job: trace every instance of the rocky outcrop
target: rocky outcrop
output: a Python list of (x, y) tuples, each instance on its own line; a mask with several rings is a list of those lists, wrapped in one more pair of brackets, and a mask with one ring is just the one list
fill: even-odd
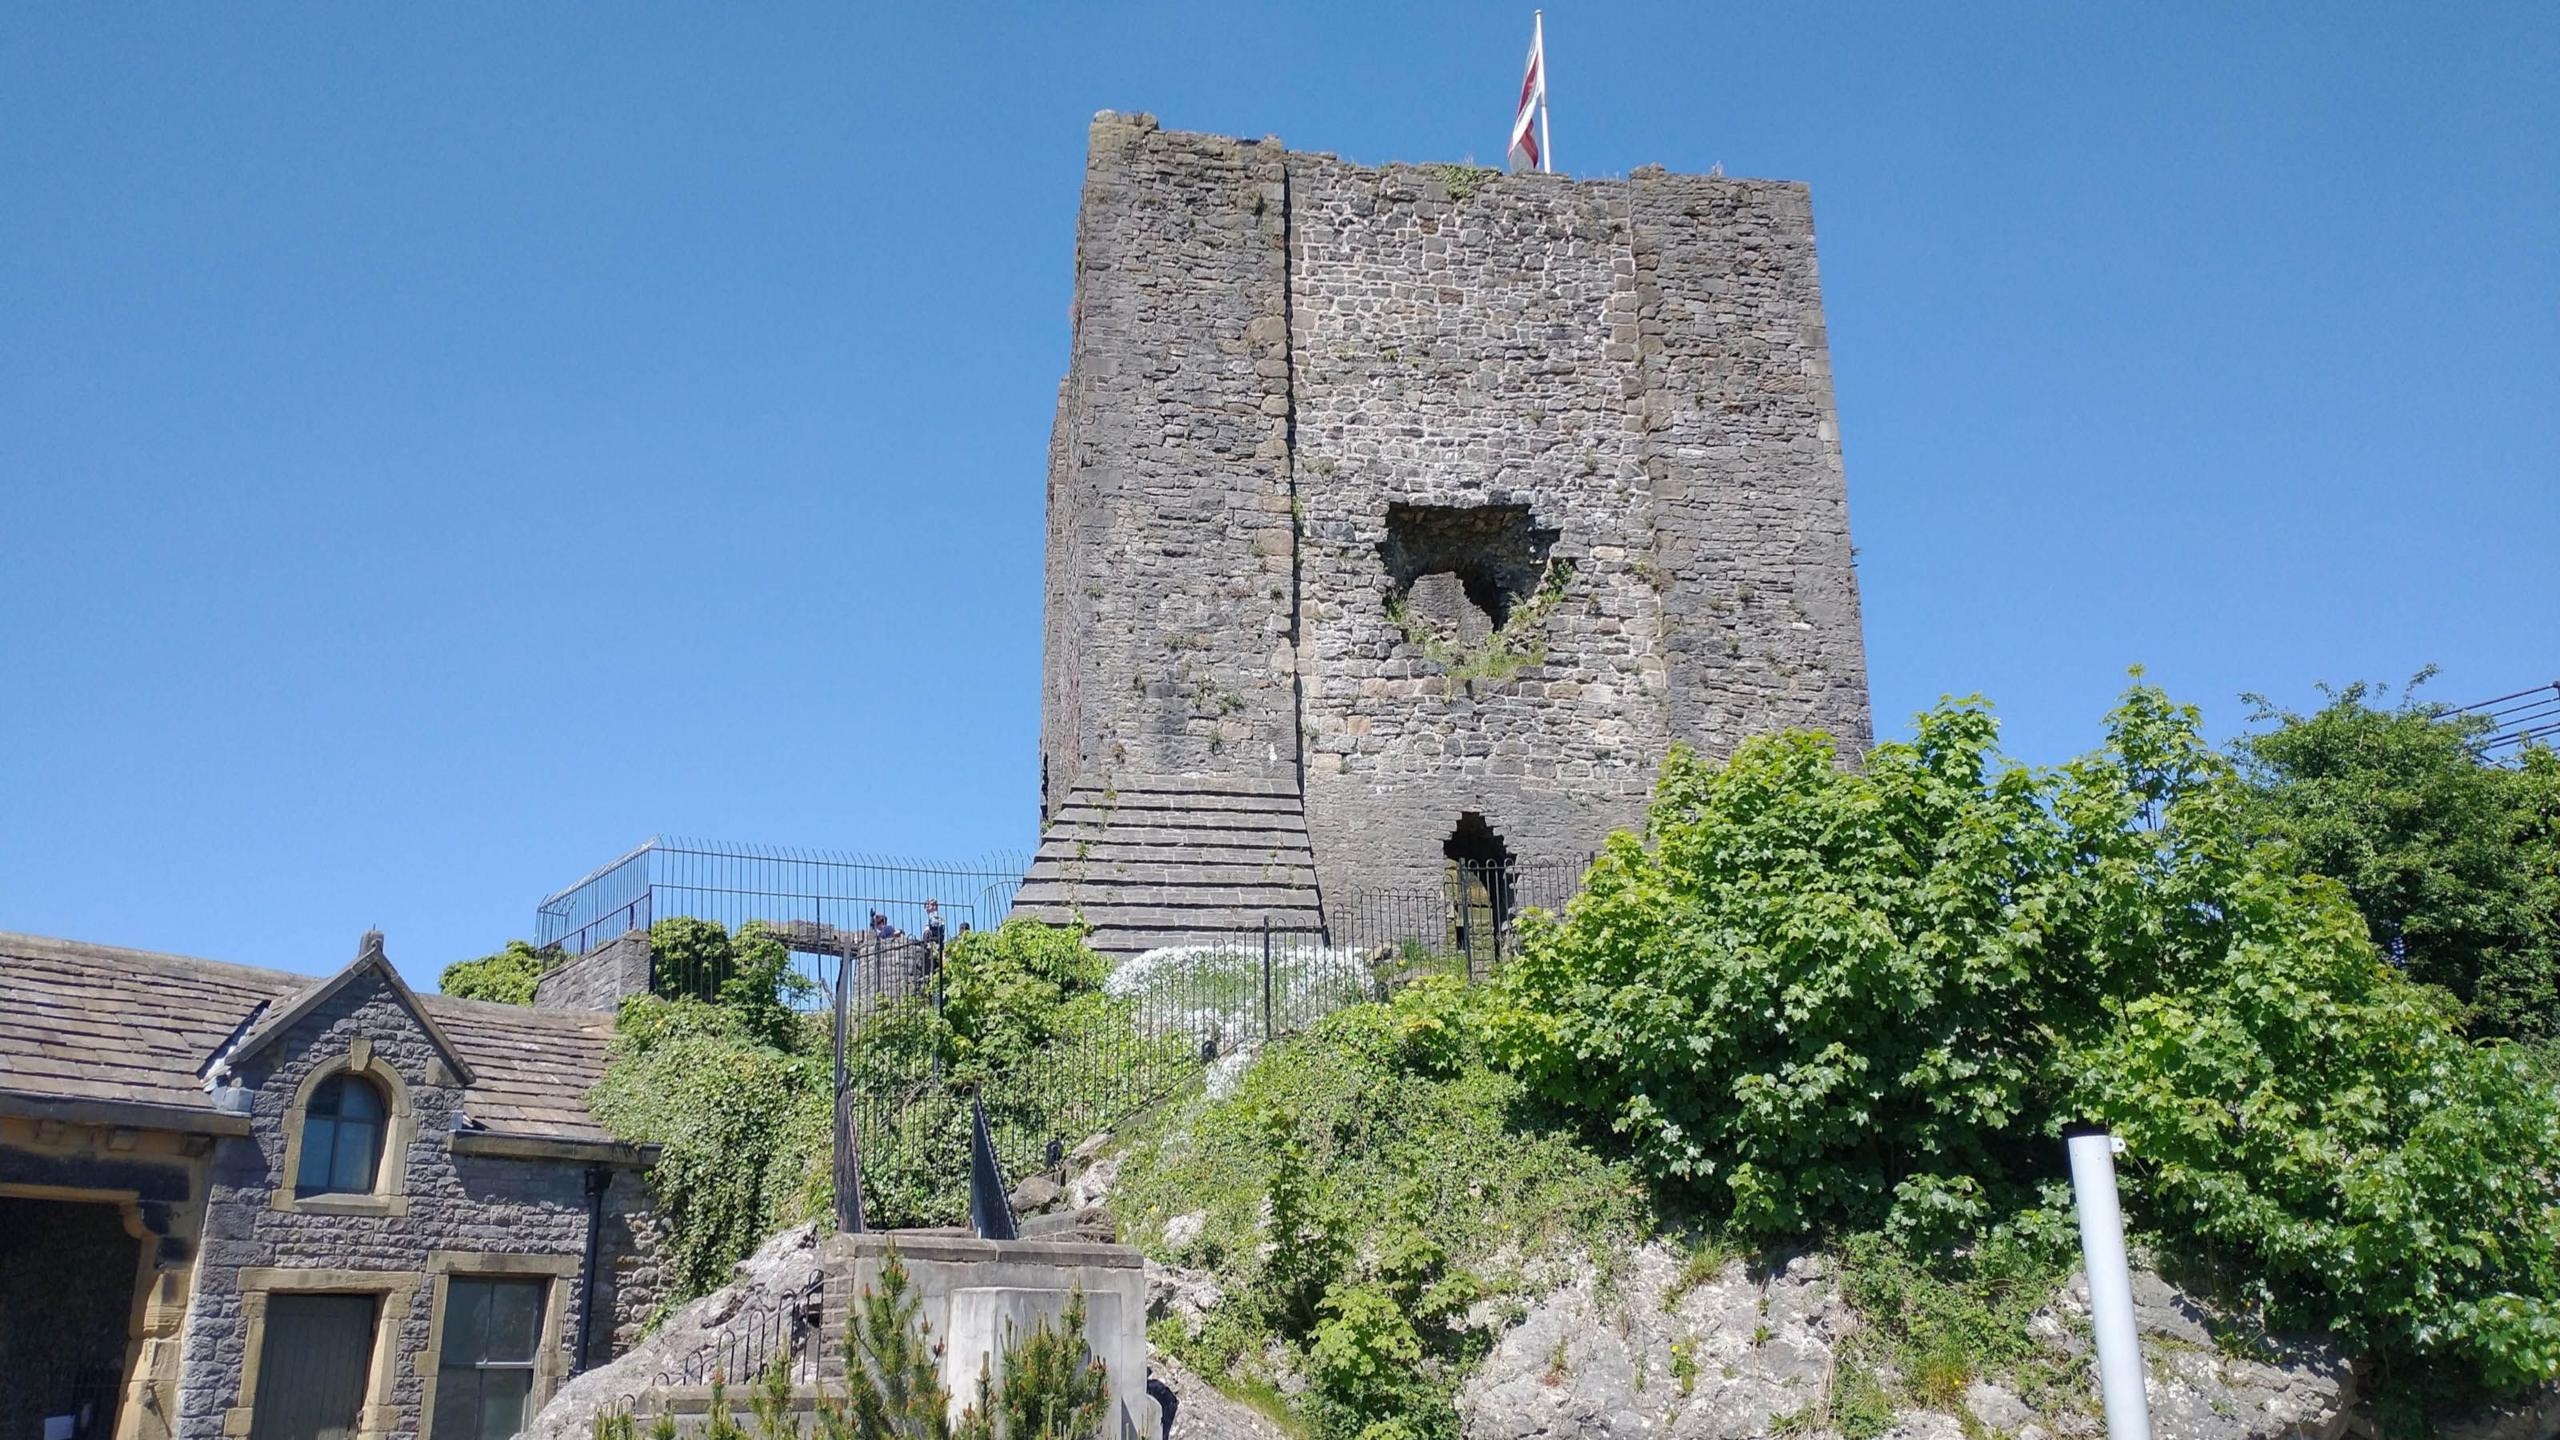
[[(1806, 1254), (1757, 1275), (1737, 1260), (1706, 1282), (1682, 1289), (1684, 1262), (1670, 1246), (1642, 1246), (1606, 1288), (1589, 1276), (1550, 1295), (1507, 1332), (1459, 1395), (1468, 1440), (1625, 1440), (1638, 1436), (1693, 1440), (1750, 1440), (1779, 1433), (1820, 1435), (1858, 1318), (1840, 1294), (1829, 1260)], [(2150, 1273), (2139, 1273), (2136, 1319), (2146, 1338), (2154, 1434), (2161, 1440), (2332, 1440), (2348, 1431), (2355, 1392), (2352, 1371), (2334, 1352), (2316, 1343), (2269, 1337), (2240, 1355), (2222, 1349), (2206, 1307)], [(1952, 1440), (1985, 1433), (2037, 1440), (2103, 1435), (2092, 1389), (2085, 1408), (2037, 1408), (1995, 1376), (1975, 1380), (1955, 1408), (1899, 1412), (1894, 1432), (1908, 1440)], [(2035, 1329), (2060, 1359), (2087, 1356), (2085, 1284), (2036, 1317)]]
[[(627, 1410), (655, 1388), (705, 1380), (714, 1369), (742, 1370), (738, 1357), (748, 1348), (768, 1349), (776, 1333), (789, 1334), (789, 1326), (775, 1321), (821, 1277), (816, 1224), (804, 1224), (774, 1235), (736, 1269), (731, 1285), (679, 1308), (647, 1338), (619, 1358), (565, 1383), (522, 1434), (519, 1440), (586, 1440), (599, 1410)], [(833, 1337), (819, 1333), (803, 1337), (818, 1345), (833, 1344)]]
[(1156, 1356), (1151, 1361), (1151, 1389), (1169, 1418), (1165, 1440), (1289, 1440), (1289, 1433), (1253, 1408), (1227, 1396), (1186, 1367), (1168, 1357)]
[(1838, 1347), (1854, 1323), (1820, 1257), (1798, 1257), (1764, 1279), (1753, 1279), (1738, 1260), (1714, 1280), (1672, 1297), (1683, 1263), (1668, 1246), (1640, 1247), (1608, 1291), (1591, 1275), (1549, 1296), (1502, 1336), (1485, 1363), (1460, 1391), (1459, 1406), (1469, 1440), (1542, 1440), (1567, 1436), (1611, 1440), (1668, 1435), (1683, 1440), (1735, 1440), (1772, 1434), (1780, 1418), (1818, 1408), (1837, 1366)]

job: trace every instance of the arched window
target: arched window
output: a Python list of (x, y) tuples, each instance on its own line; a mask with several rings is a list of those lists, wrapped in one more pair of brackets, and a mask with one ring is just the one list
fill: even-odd
[(322, 1082), (307, 1104), (301, 1140), (296, 1188), (297, 1194), (370, 1193), (375, 1189), (386, 1129), (386, 1112), (381, 1092), (370, 1082), (353, 1074), (337, 1074)]

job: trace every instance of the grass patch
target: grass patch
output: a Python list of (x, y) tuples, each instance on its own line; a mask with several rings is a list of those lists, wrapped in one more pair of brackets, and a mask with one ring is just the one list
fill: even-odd
[(1408, 643), (1415, 645), (1454, 682), (1505, 681), (1534, 666), (1544, 664), (1548, 657), (1544, 621), (1561, 601), (1577, 570), (1573, 559), (1552, 559), (1537, 591), (1512, 609), (1502, 625), (1484, 638), (1465, 646), (1456, 645), (1415, 618), (1404, 595), (1389, 596), (1385, 606), (1386, 617)]
[(2069, 1255), (2054, 1245), (2003, 1229), (1966, 1251), (1919, 1255), (1875, 1234), (1852, 1237), (1839, 1248), (1842, 1294), (1864, 1323), (1842, 1348), (1842, 1377), (1865, 1376), (1844, 1389), (1835, 1383), (1833, 1420), (1844, 1436), (1852, 1436), (1851, 1419), (1864, 1417), (1866, 1398), (1854, 1385), (1872, 1382), (1884, 1394), (1887, 1422), (1896, 1403), (1964, 1416), (1964, 1395), (1976, 1379), (1991, 1378), (2010, 1386), (2041, 1412), (2085, 1408), (2085, 1386), (2070, 1357), (2048, 1347), (2028, 1330), (2029, 1319), (2056, 1298), (2071, 1271)]

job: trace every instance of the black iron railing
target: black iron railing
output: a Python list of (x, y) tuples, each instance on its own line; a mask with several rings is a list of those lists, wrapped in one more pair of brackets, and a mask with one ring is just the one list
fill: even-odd
[[(995, 855), (967, 865), (943, 865), (891, 857), (755, 846), (661, 837), (641, 845), (539, 903), (535, 943), (569, 960), (666, 920), (688, 918), (714, 922), (733, 937), (753, 922), (781, 940), (790, 952), (795, 991), (813, 1004), (825, 1003), (848, 956), (893, 948), (891, 939), (996, 926), (1008, 915), (1025, 867), (1019, 856)], [(662, 994), (713, 994), (723, 979), (687, 957), (665, 957), (652, 949), (651, 989)]]
[(935, 947), (902, 975), (855, 965), (837, 992), (836, 1176), (840, 1225), (849, 1229), (962, 1224), (967, 1220), (974, 1106), (984, 1104), (988, 1141), (999, 1168), (1016, 1180), (1059, 1168), (1064, 1155), (1089, 1137), (1115, 1129), (1190, 1081), (1242, 1064), (1262, 1046), (1305, 1031), (1339, 1009), (1435, 973), (1466, 982), (1488, 977), (1517, 945), (1517, 919), (1529, 908), (1559, 909), (1578, 885), (1583, 866), (1532, 867), (1453, 863), (1441, 887), (1327, 897), (1327, 929), (1320, 935), (1282, 933), (1269, 926), (1123, 959), (1111, 965), (1099, 988), (1058, 1008), (1042, 1035), (1003, 1035), (1000, 1046), (957, 1033), (942, 1005), (944, 949)]

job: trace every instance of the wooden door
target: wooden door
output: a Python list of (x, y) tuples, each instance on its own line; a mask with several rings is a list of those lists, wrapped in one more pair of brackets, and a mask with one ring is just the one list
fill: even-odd
[(250, 1440), (352, 1440), (366, 1399), (380, 1298), (372, 1295), (270, 1293), (266, 1303), (266, 1319)]

